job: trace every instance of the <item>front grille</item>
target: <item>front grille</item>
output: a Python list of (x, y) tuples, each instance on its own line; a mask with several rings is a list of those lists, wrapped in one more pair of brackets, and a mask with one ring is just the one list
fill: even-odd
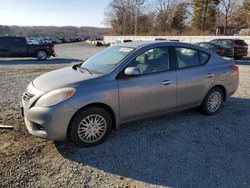
[(28, 101), (33, 97), (35, 96), (31, 94), (26, 91), (23, 95), (23, 100)]

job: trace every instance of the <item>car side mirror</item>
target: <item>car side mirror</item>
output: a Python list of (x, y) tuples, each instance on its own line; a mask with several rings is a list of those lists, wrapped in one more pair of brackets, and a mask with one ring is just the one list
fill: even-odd
[(127, 67), (124, 72), (126, 74), (124, 75), (131, 76), (135, 76), (140, 75), (140, 71), (139, 68), (135, 67)]

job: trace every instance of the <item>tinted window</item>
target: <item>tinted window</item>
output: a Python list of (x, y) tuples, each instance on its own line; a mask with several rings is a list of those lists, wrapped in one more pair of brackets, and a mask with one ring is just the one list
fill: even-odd
[(224, 45), (231, 45), (232, 43), (232, 41), (230, 40), (225, 40), (221, 43)]
[(177, 47), (175, 48), (178, 62), (178, 68), (184, 68), (196, 66), (200, 65), (199, 51), (187, 48)]
[(210, 57), (210, 55), (204, 52), (201, 52), (200, 50), (200, 58), (201, 64), (206, 64)]
[(247, 43), (243, 40), (235, 40), (235, 43), (241, 45), (247, 45)]
[(209, 42), (211, 43), (218, 43), (218, 40), (213, 40), (211, 41)]
[(205, 43), (201, 43), (200, 46), (210, 49), (215, 49), (215, 46), (211, 44)]
[(140, 72), (140, 74), (144, 74), (160, 72), (170, 70), (169, 54), (168, 49), (167, 47), (162, 47), (160, 48), (154, 48), (147, 51), (140, 55), (131, 62), (128, 66), (131, 67), (135, 67), (139, 68)]

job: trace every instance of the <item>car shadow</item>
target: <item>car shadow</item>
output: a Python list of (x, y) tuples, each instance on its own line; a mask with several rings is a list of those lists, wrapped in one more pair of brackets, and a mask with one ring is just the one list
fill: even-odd
[(6, 59), (4, 58), (0, 58), (0, 65), (35, 65), (37, 64), (42, 65), (63, 64), (67, 64), (76, 62), (80, 62), (83, 61), (79, 59), (67, 58), (53, 58), (45, 60), (38, 60), (34, 58), (24, 59), (11, 58)]
[(239, 65), (250, 65), (250, 57), (245, 57), (239, 60), (235, 60), (236, 64)]
[(234, 98), (230, 98), (223, 106), (219, 114), (212, 116), (205, 116), (195, 110), (191, 110), (169, 115), (163, 117), (122, 125), (119, 130), (110, 135), (106, 142), (98, 146), (87, 148), (79, 148), (68, 142), (55, 142), (55, 146), (61, 155), (65, 158), (83, 165), (88, 165), (97, 169), (113, 174), (156, 185), (176, 187), (249, 187), (250, 163), (250, 99)]

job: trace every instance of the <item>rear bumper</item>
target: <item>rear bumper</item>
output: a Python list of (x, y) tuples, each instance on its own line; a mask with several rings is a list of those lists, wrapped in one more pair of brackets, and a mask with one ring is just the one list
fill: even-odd
[(234, 55), (236, 57), (241, 57), (249, 55), (248, 54), (248, 50), (235, 50)]

